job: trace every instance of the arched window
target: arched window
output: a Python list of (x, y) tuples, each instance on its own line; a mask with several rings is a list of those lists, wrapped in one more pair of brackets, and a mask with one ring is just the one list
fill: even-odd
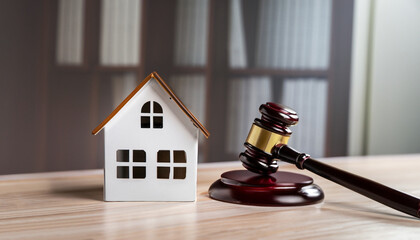
[(141, 128), (163, 128), (163, 111), (161, 105), (157, 102), (153, 101), (153, 105), (151, 101), (147, 101), (142, 107), (141, 111), (140, 124)]

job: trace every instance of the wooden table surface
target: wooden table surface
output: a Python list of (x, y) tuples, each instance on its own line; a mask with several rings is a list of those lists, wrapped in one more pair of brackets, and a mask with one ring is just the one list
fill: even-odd
[[(239, 161), (221, 164), (199, 164), (197, 202), (102, 202), (103, 178), (102, 170), (95, 170), (12, 175), (0, 176), (0, 239), (284, 239), (420, 239), (420, 220), (391, 209), (308, 172), (295, 169), (292, 165), (281, 165), (282, 170), (304, 173), (313, 177), (316, 183), (322, 187), (326, 195), (324, 202), (316, 205), (300, 207), (262, 207), (238, 205), (220, 202), (210, 199), (207, 193), (208, 188), (224, 171), (241, 168)], [(420, 196), (420, 155), (405, 155), (401, 156), (389, 156), (323, 159), (325, 162), (382, 183), (413, 195)]]

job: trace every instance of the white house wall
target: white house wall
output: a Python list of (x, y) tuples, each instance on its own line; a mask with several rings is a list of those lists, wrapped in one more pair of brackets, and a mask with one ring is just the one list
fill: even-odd
[[(196, 179), (197, 157), (198, 146), (197, 142), (198, 136), (198, 129), (194, 126), (190, 120), (164, 90), (160, 87), (155, 79), (151, 79), (120, 111), (105, 127), (105, 184), (104, 197), (106, 201), (194, 201), (196, 197)], [(172, 167), (169, 179), (157, 179), (157, 166), (163, 163), (157, 163), (157, 152), (161, 150), (175, 150), (185, 150), (187, 158), (187, 164), (176, 163), (177, 166), (187, 166), (186, 179), (173, 179), (173, 169)], [(144, 103), (150, 101), (155, 101), (159, 103), (163, 110), (163, 129), (152, 128), (153, 125), (151, 120), (151, 129), (140, 128), (140, 123), (141, 109)], [(116, 175), (117, 173), (117, 166), (125, 166), (127, 164), (116, 161), (116, 151), (120, 149), (130, 149), (130, 159), (129, 166), (146, 166), (146, 179), (132, 179), (132, 167), (129, 168), (130, 179), (118, 179)], [(132, 149), (137, 150), (144, 150), (146, 153), (146, 163), (132, 163)], [(175, 166), (172, 162), (170, 166)]]

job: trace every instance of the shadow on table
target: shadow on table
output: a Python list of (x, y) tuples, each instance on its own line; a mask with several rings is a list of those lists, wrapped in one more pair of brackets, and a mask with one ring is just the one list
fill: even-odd
[(104, 188), (102, 186), (94, 187), (76, 189), (52, 189), (51, 194), (57, 195), (61, 197), (72, 198), (84, 199), (88, 200), (103, 201), (103, 189)]
[(406, 220), (410, 222), (414, 222), (412, 221), (415, 220), (417, 226), (420, 220), (416, 218), (399, 212), (393, 213), (388, 212), (379, 210), (380, 209), (375, 209), (349, 203), (340, 202), (336, 202), (326, 201), (325, 203), (324, 201), (323, 209), (327, 209), (345, 212), (353, 214), (357, 214), (361, 215), (362, 214), (371, 218), (385, 219), (394, 220), (392, 221), (398, 220), (401, 224), (401, 220)]

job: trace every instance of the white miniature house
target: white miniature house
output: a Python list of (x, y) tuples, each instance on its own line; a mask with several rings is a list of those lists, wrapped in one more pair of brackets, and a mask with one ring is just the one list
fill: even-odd
[(195, 201), (196, 197), (198, 146), (198, 135), (202, 132), (206, 138), (210, 135), (208, 131), (190, 111), (183, 104), (156, 72), (154, 72), (141, 82), (102, 123), (93, 130), (92, 134), (98, 134), (104, 127), (105, 149), (104, 186), (104, 201)]

